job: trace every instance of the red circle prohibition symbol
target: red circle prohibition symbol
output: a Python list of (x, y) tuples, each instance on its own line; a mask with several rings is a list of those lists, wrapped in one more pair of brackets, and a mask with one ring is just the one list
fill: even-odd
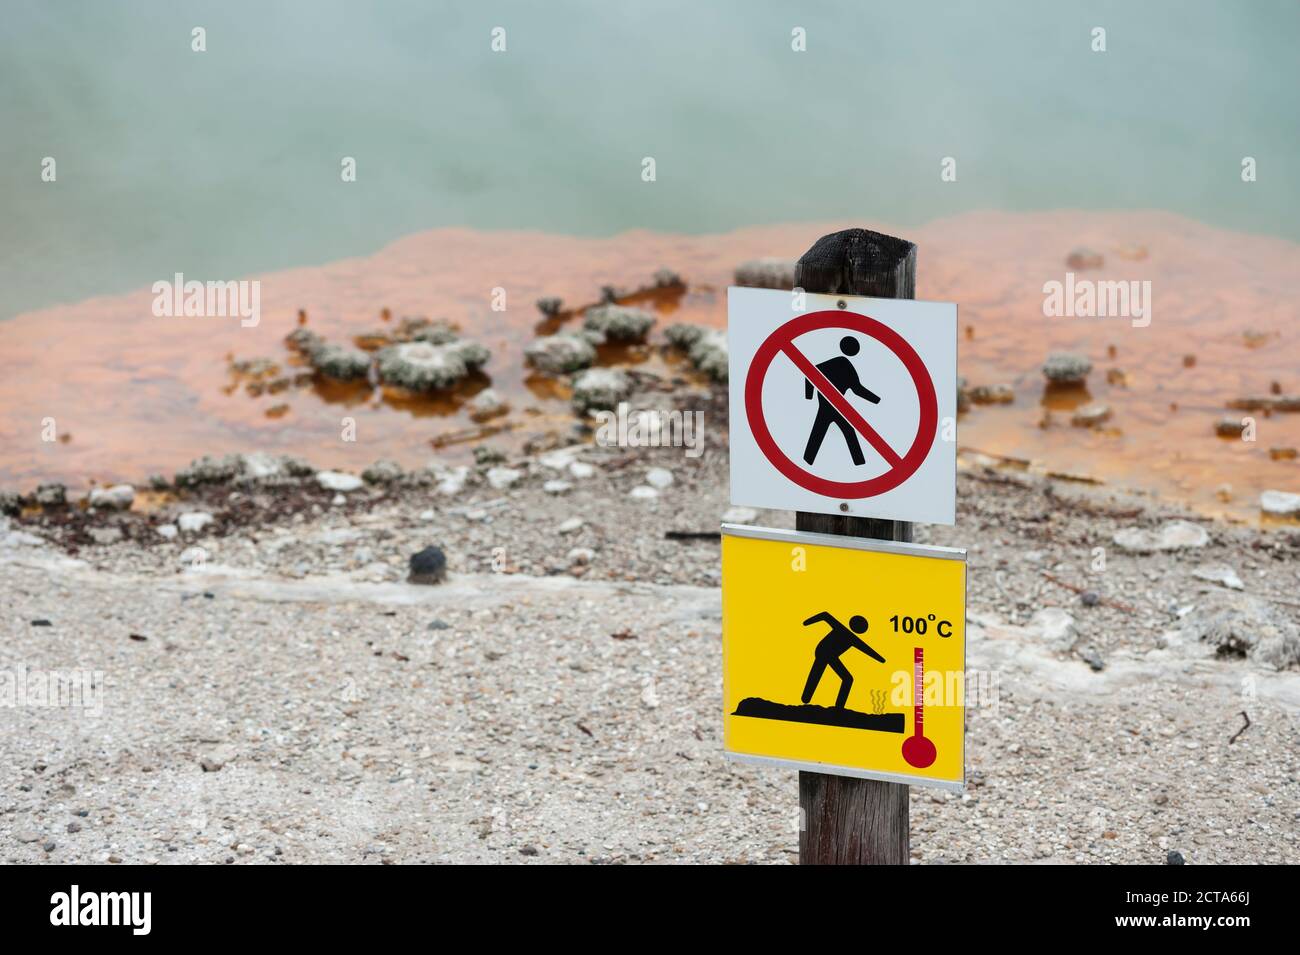
[[(829, 497), (857, 499), (878, 495), (897, 487), (915, 473), (928, 454), (937, 432), (938, 416), (936, 390), (921, 358), (902, 336), (876, 319), (848, 311), (824, 310), (795, 318), (776, 329), (758, 348), (752, 360), (744, 387), (744, 401), (749, 427), (761, 451), (778, 471), (801, 488)], [(825, 397), (890, 465), (889, 470), (879, 476), (859, 482), (843, 482), (821, 478), (790, 459), (774, 441), (762, 412), (762, 385), (771, 363), (778, 353), (784, 353), (815, 386), (819, 394)], [(917, 434), (909, 449), (901, 457), (868, 425), (846, 400), (791, 343), (801, 335), (826, 328), (839, 328), (858, 332), (877, 340), (901, 360), (912, 378), (919, 399), (920, 411)]]

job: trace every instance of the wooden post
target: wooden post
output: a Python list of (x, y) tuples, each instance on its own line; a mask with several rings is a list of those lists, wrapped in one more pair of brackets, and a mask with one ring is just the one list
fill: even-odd
[[(909, 864), (909, 789), (907, 785), (800, 771), (800, 804), (804, 823), (800, 835), (800, 864)], [(864, 229), (852, 229), (823, 236), (799, 259), (795, 272), (795, 285), (807, 292), (910, 299), (915, 297), (916, 244)], [(839, 515), (796, 512), (796, 528), (803, 531), (898, 541), (912, 541), (912, 523)]]

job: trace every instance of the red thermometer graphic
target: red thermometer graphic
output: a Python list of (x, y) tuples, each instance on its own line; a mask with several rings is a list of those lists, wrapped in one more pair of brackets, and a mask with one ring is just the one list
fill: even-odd
[(934, 743), (924, 736), (923, 695), (923, 679), (924, 673), (923, 650), (920, 646), (914, 649), (914, 735), (905, 739), (902, 746), (902, 754), (906, 762), (913, 767), (922, 768), (928, 767), (935, 761), (937, 753)]

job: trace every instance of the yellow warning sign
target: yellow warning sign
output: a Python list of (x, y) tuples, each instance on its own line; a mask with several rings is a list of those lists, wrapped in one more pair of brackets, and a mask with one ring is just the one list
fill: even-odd
[(736, 758), (775, 762), (806, 770), (960, 789), (964, 784), (965, 550), (724, 524), (722, 542), (724, 717), (725, 750)]

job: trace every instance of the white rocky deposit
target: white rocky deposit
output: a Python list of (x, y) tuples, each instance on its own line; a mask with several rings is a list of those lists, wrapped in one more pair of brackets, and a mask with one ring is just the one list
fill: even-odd
[[(718, 542), (704, 537), (728, 510), (726, 454), (587, 447), (499, 464), (519, 476), (491, 481), (488, 468), (436, 469), (350, 490), (343, 505), (311, 475), (249, 489), (243, 464), (154, 511), (77, 513), (68, 519), (0, 518), (0, 671), (86, 670), (103, 692), (94, 707), (18, 706), (0, 709), (1, 859), (10, 862), (793, 862), (798, 849), (796, 774), (730, 763), (722, 753)], [(911, 847), (916, 862), (1162, 862), (1174, 851), (1191, 863), (1299, 862), (1295, 737), (1300, 696), (1296, 626), (1300, 573), (1300, 530), (1191, 522), (1175, 508), (979, 465), (962, 470), (957, 527), (917, 527), (919, 541), (969, 547), (968, 668), (981, 693), (968, 712), (965, 794), (911, 788)], [(433, 545), (446, 552), (448, 582), (421, 586), (406, 583), (410, 556)], [(790, 527), (792, 514), (731, 510), (728, 519)], [(630, 496), (657, 468), (673, 476), (658, 494)], [(1115, 534), (1141, 531), (1137, 550), (1114, 545)], [(121, 530), (97, 544), (88, 529)]]

